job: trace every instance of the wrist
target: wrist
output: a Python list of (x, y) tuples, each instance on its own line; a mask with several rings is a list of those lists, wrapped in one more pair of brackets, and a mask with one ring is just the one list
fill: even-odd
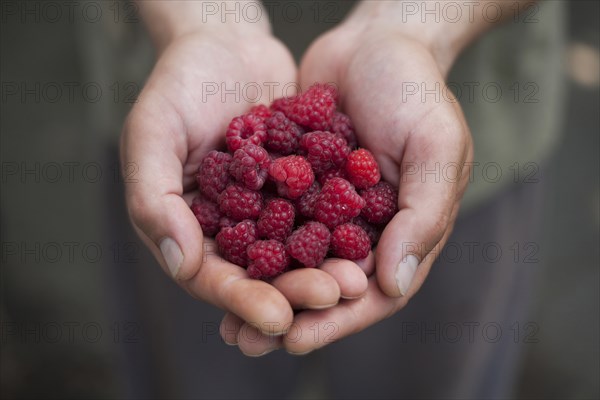
[(174, 41), (184, 36), (195, 34), (215, 35), (225, 39), (229, 38), (233, 39), (246, 37), (250, 35), (270, 35), (271, 29), (268, 14), (259, 1), (247, 0), (231, 2), (197, 1), (146, 1), (138, 0), (140, 14), (156, 46), (160, 52)]
[(344, 23), (349, 29), (359, 31), (361, 35), (370, 31), (379, 32), (384, 35), (398, 35), (416, 42), (428, 49), (437, 62), (442, 72), (445, 76), (462, 50), (471, 42), (484, 32), (513, 14), (510, 8), (516, 4), (520, 7), (527, 7), (531, 0), (519, 0), (503, 3), (492, 0), (461, 2), (442, 0), (423, 2), (394, 0), (390, 1), (362, 1)]

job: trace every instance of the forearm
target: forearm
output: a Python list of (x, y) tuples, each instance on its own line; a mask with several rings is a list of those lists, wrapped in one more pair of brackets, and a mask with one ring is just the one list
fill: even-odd
[(261, 2), (250, 0), (220, 2), (196, 0), (179, 0), (175, 1), (163, 0), (153, 1), (137, 0), (141, 16), (155, 44), (161, 50), (174, 39), (180, 36), (200, 31), (219, 31), (219, 34), (246, 34), (253, 31), (265, 33), (269, 33), (271, 27)]
[(401, 0), (381, 1), (363, 0), (356, 8), (348, 19), (348, 23), (367, 29), (371, 26), (387, 26), (392, 30), (415, 39), (430, 49), (443, 70), (447, 72), (460, 52), (470, 43), (479, 36), (494, 26), (524, 13), (525, 9), (533, 4), (536, 0), (482, 0), (458, 2), (450, 0), (424, 1), (413, 1)]

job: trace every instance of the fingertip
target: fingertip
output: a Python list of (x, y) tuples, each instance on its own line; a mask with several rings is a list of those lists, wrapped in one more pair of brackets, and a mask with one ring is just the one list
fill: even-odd
[(360, 297), (366, 292), (368, 285), (367, 277), (361, 267), (354, 262), (348, 260), (338, 259), (327, 259), (320, 268), (320, 269), (333, 277), (339, 286), (340, 292), (340, 297), (346, 299), (354, 299)]

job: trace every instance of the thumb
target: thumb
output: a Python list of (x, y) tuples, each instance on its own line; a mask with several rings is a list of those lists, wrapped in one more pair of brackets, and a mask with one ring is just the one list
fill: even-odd
[[(460, 196), (461, 169), (469, 147), (466, 126), (452, 109), (440, 107), (425, 118), (408, 137), (401, 166), (398, 205), (400, 210), (388, 224), (383, 232), (376, 252), (377, 266), (377, 278), (380, 288), (389, 296), (395, 297), (413, 295), (423, 282), (435, 258), (435, 250), (446, 238), (453, 224), (457, 209), (457, 200)], [(450, 171), (452, 165), (457, 176), (445, 176), (441, 171)]]
[(135, 229), (167, 273), (177, 280), (187, 280), (196, 274), (202, 262), (203, 236), (201, 228), (188, 205), (183, 198), (182, 167), (187, 151), (183, 125), (176, 112), (168, 112), (168, 107), (155, 103), (151, 105), (139, 102), (133, 109), (126, 122), (121, 140), (121, 155), (122, 169), (128, 173), (125, 182), (126, 200), (128, 211)]

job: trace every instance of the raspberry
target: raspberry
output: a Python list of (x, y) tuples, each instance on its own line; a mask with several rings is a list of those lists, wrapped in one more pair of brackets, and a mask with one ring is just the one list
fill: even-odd
[(283, 243), (275, 240), (259, 240), (247, 247), (248, 265), (247, 272), (251, 278), (258, 279), (266, 279), (274, 277), (284, 272), (290, 263), (290, 259), (285, 250)]
[(347, 115), (340, 112), (336, 112), (333, 117), (330, 130), (331, 132), (339, 135), (345, 139), (350, 147), (354, 149), (357, 147), (357, 141), (353, 125), (350, 119)]
[(266, 120), (267, 132), (267, 139), (265, 145), (269, 150), (283, 155), (288, 155), (296, 152), (298, 145), (298, 141), (304, 132), (302, 128), (290, 120), (280, 111), (275, 111), (271, 117)]
[(307, 153), (307, 158), (316, 174), (320, 174), (331, 169), (337, 169), (342, 166), (346, 158), (351, 151), (347, 144), (346, 140), (335, 134), (329, 132), (315, 131), (302, 136), (300, 142), (300, 149)]
[(233, 181), (228, 172), (232, 157), (228, 154), (214, 150), (209, 152), (202, 161), (196, 178), (200, 192), (204, 194), (208, 199), (217, 202), (219, 194)]
[(324, 185), (326, 181), (332, 178), (337, 177), (343, 178), (346, 179), (346, 175), (344, 169), (340, 168), (341, 169), (332, 169), (327, 171), (323, 173), (318, 176), (318, 180), (321, 185)]
[(220, 229), (219, 221), (221, 217), (218, 205), (200, 196), (194, 197), (191, 208), (201, 226), (204, 235), (213, 237)]
[(365, 202), (365, 206), (362, 210), (362, 216), (369, 222), (374, 224), (381, 225), (388, 223), (390, 221), (397, 211), (398, 194), (394, 187), (388, 183), (383, 181), (370, 188), (364, 190), (360, 193)]
[(257, 219), (262, 209), (263, 198), (261, 193), (247, 189), (237, 184), (232, 184), (225, 189), (219, 196), (219, 203), (221, 212), (227, 216), (239, 221), (246, 219)]
[(217, 234), (216, 239), (217, 244), (222, 255), (226, 260), (239, 266), (244, 267), (247, 265), (248, 261), (246, 249), (250, 245), (256, 241), (258, 235), (255, 221), (245, 220), (232, 227), (225, 227)]
[(282, 199), (273, 199), (266, 202), (265, 206), (260, 215), (257, 224), (259, 236), (262, 238), (272, 239), (284, 242), (292, 231), (294, 225), (295, 215), (295, 211), (294, 207), (289, 201)]
[(331, 125), (334, 113), (336, 109), (337, 93), (336, 89), (332, 85), (318, 84), (313, 84), (306, 92), (282, 102), (276, 106), (282, 109), (286, 116), (296, 123), (314, 130), (327, 130)]
[(269, 108), (266, 106), (262, 104), (254, 106), (253, 106), (248, 113), (254, 115), (263, 119), (263, 120), (271, 116), (271, 112)]
[(250, 143), (235, 151), (229, 170), (230, 174), (241, 184), (251, 190), (259, 190), (263, 185), (268, 175), (268, 167), (270, 164), (270, 159), (269, 155), (265, 149), (259, 146), (251, 144)]
[(377, 227), (368, 223), (366, 220), (359, 216), (353, 219), (352, 223), (361, 227), (367, 234), (371, 242), (372, 247), (378, 242), (382, 232), (381, 232), (380, 228)]
[(314, 218), (318, 221), (324, 223), (328, 228), (332, 229), (339, 225), (349, 221), (360, 214), (361, 210), (365, 206), (365, 201), (356, 192), (354, 186), (349, 182), (342, 178), (332, 178), (326, 182), (317, 198), (314, 213)]
[(266, 126), (263, 120), (263, 118), (251, 113), (248, 113), (233, 119), (230, 123), (226, 133), (226, 141), (228, 149), (232, 153), (247, 144), (262, 145), (266, 139)]
[(307, 218), (312, 218), (314, 214), (314, 209), (316, 201), (321, 189), (321, 186), (316, 180), (311, 186), (301, 197), (297, 199), (295, 203), (298, 213)]
[(371, 242), (366, 232), (359, 226), (351, 223), (347, 223), (336, 227), (332, 234), (331, 243), (331, 249), (333, 254), (338, 257), (350, 260), (358, 260), (366, 258), (371, 248)]
[(347, 158), (344, 168), (349, 181), (359, 189), (365, 189), (374, 185), (379, 181), (381, 177), (379, 167), (372, 153), (365, 149), (359, 149), (350, 153)]
[(289, 255), (297, 260), (305, 266), (311, 268), (319, 266), (323, 261), (328, 251), (331, 236), (329, 231), (326, 226), (318, 222), (308, 222), (296, 230), (288, 237), (286, 244), (286, 249)]
[(314, 175), (310, 165), (304, 157), (291, 155), (279, 158), (272, 162), (269, 168), (269, 175), (276, 181), (277, 185), (278, 195), (291, 199), (295, 199), (301, 196), (311, 186), (314, 181)]

